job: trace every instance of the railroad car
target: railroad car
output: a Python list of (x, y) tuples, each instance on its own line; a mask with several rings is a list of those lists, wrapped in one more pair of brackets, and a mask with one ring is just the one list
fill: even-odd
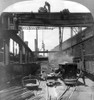
[(62, 78), (65, 84), (70, 85), (75, 85), (77, 81), (77, 64), (73, 63), (68, 63), (64, 64), (59, 64), (59, 68), (61, 72), (62, 76)]

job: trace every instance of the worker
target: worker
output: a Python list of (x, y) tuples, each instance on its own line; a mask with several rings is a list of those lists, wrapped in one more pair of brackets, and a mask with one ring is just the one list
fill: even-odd
[(43, 80), (46, 80), (47, 76), (46, 72), (44, 70), (42, 73)]
[(81, 69), (80, 71), (80, 75), (79, 73), (78, 79), (81, 78), (82, 78), (84, 85), (86, 85), (85, 80), (85, 74)]

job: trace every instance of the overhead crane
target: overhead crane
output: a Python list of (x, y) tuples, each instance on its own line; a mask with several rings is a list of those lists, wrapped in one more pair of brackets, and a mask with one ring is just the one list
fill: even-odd
[(93, 23), (93, 18), (91, 14), (92, 13), (71, 13), (67, 14), (62, 12), (55, 12), (45, 13), (41, 13), (25, 12), (20, 13), (18, 12), (11, 13), (9, 12), (5, 12), (1, 15), (4, 20), (5, 18), (7, 22), (9, 18), (10, 22), (10, 24), (13, 24), (13, 20), (15, 21), (14, 19), (16, 19), (16, 24), (18, 25), (25, 26), (49, 26), (60, 27), (58, 26), (63, 27), (87, 27), (91, 26), (94, 22)]
[[(1, 29), (1, 33), (4, 33), (5, 29), (7, 32), (4, 34), (6, 35), (10, 33), (8, 31), (20, 30), (19, 26), (28, 26), (43, 27), (43, 26), (46, 27), (59, 27), (59, 44), (61, 49), (62, 45), (61, 46), (62, 39), (62, 35), (61, 35), (62, 33), (60, 29), (62, 27), (91, 27), (94, 23), (93, 18), (91, 14), (92, 13), (73, 13), (61, 11), (62, 12), (37, 12), (39, 13), (31, 12), (6, 12), (2, 13), (1, 18), (0, 16)], [(31, 52), (32, 52), (26, 45), (25, 43), (21, 42), (21, 40), (19, 39), (15, 39), (18, 37), (16, 32), (16, 34), (10, 34), (10, 37), (13, 38), (20, 43), (22, 43), (27, 49), (28, 50)], [(38, 52), (41, 53), (41, 51)], [(48, 50), (47, 53), (49, 52)], [(46, 51), (45, 52), (46, 54)]]

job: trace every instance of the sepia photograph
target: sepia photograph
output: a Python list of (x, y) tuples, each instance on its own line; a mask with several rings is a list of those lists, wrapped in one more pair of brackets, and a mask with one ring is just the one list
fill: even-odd
[(0, 100), (94, 100), (94, 0), (0, 0)]

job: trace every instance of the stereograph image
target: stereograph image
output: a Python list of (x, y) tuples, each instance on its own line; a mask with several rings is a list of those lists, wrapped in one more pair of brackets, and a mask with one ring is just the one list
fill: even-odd
[(94, 1), (92, 0), (8, 0), (0, 0), (0, 100), (94, 100)]

